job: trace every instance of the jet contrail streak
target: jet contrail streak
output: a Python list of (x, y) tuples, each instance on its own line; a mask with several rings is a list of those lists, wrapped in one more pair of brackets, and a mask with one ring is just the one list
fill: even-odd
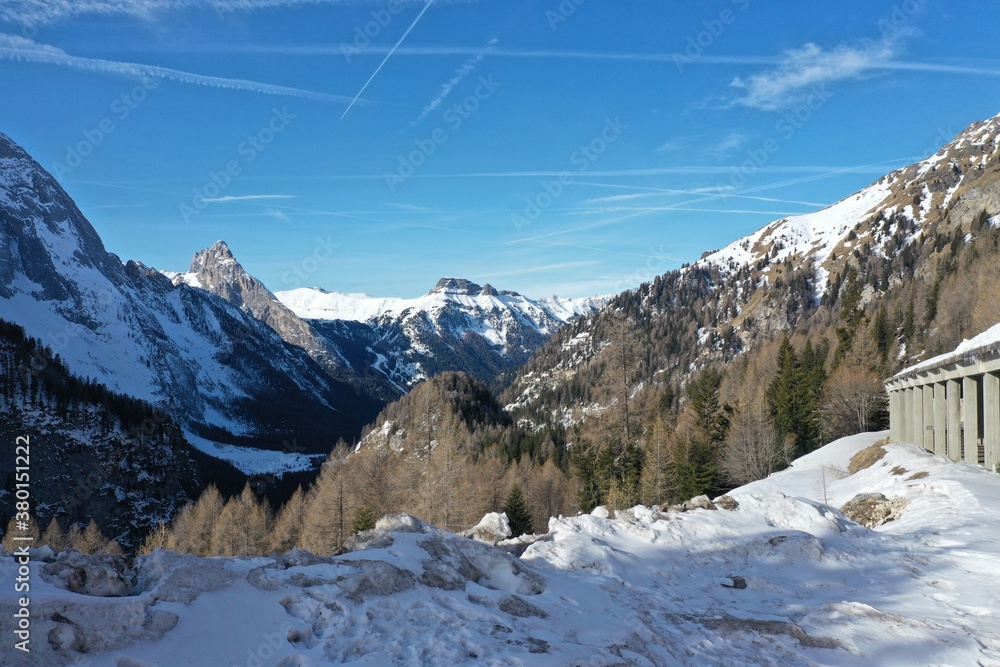
[(343, 119), (351, 109), (357, 100), (364, 92), (368, 86), (375, 77), (417, 24), (429, 7), (433, 4), (434, 0), (429, 0), (409, 27), (388, 53), (351, 102), (340, 118)]

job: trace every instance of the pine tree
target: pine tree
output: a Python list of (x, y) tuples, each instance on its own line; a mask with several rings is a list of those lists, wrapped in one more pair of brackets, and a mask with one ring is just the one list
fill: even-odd
[(312, 487), (304, 504), (303, 519), (299, 543), (302, 548), (319, 555), (330, 555), (342, 546), (348, 535), (348, 517), (355, 503), (348, 493), (346, 467), (343, 455), (336, 450), (324, 465), (320, 475)]
[(719, 392), (723, 377), (715, 368), (708, 368), (700, 373), (692, 382), (689, 393), (692, 407), (697, 417), (698, 426), (702, 429), (709, 443), (716, 444), (723, 441), (729, 426), (728, 409), (721, 402)]
[(911, 298), (908, 304), (904, 320), (903, 336), (907, 343), (911, 343), (913, 340), (916, 332), (915, 313), (915, 307), (913, 299)]
[(578, 500), (581, 512), (588, 513), (605, 502), (597, 470), (597, 456), (593, 447), (578, 447), (573, 450), (572, 459), (580, 484)]
[(171, 534), (169, 526), (166, 522), (161, 522), (155, 525), (143, 541), (138, 551), (138, 555), (147, 555), (158, 549), (171, 549)]
[(65, 534), (57, 520), (53, 518), (49, 523), (39, 541), (39, 545), (48, 545), (56, 554), (70, 546), (67, 542)]
[(183, 553), (190, 553), (202, 556), (212, 555), (212, 535), (215, 525), (221, 514), (224, 504), (222, 497), (215, 485), (211, 485), (204, 490), (196, 503), (186, 505), (171, 524), (171, 548)]
[(848, 273), (842, 301), (842, 308), (840, 318), (842, 325), (836, 331), (839, 343), (835, 355), (835, 362), (839, 361), (852, 346), (854, 336), (863, 313), (861, 308), (862, 286), (858, 279), (857, 270), (852, 267)]
[(887, 361), (894, 337), (894, 333), (889, 323), (889, 320), (884, 306), (878, 309), (875, 320), (873, 334), (877, 348), (883, 364)]
[(641, 481), (641, 502), (650, 506), (669, 502), (675, 498), (677, 481), (676, 476), (676, 468), (673, 449), (668, 439), (668, 428), (659, 414), (654, 420), (646, 441), (646, 449)]
[(92, 518), (85, 529), (77, 534), (74, 540), (70, 542), (70, 547), (77, 550), (86, 555), (90, 555), (102, 552), (109, 543), (94, 520)]
[(298, 545), (302, 528), (305, 505), (305, 494), (300, 486), (280, 509), (273, 523), (272, 529), (268, 539), (268, 552), (276, 554), (282, 554), (286, 553)]
[(526, 503), (520, 486), (515, 484), (511, 488), (504, 506), (504, 512), (506, 513), (512, 536), (516, 537), (521, 535), (533, 533), (533, 526), (531, 516)]
[(360, 506), (355, 512), (351, 530), (352, 535), (365, 531), (374, 529), (376, 525), (376, 518), (373, 512), (366, 506)]

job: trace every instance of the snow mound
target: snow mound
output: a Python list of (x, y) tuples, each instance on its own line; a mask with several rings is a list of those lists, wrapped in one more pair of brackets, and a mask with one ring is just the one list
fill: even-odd
[(476, 526), (462, 533), (462, 535), (484, 543), (494, 545), (511, 537), (512, 535), (508, 520), (506, 513), (499, 513), (493, 512), (485, 515)]
[[(859, 665), (1000, 665), (1000, 623), (995, 604), (1000, 588), (995, 572), (1000, 549), (1000, 476), (974, 466), (952, 462), (908, 444), (884, 444), (885, 455), (867, 468), (848, 474), (850, 457), (885, 438), (881, 432), (842, 439), (796, 461), (788, 470), (733, 491), (718, 511), (665, 512), (644, 506), (551, 520), (548, 534), (534, 537), (519, 559), (499, 547), (442, 531), (405, 514), (384, 517), (373, 530), (356, 535), (345, 554), (329, 557), (297, 551), (281, 556), (251, 559), (206, 559), (158, 551), (136, 561), (133, 596), (101, 599), (58, 588), (41, 576), (32, 578), (33, 665), (64, 665), (84, 656), (92, 667), (227, 665), (301, 667), (335, 663), (422, 665)], [(861, 494), (881, 494), (898, 509), (893, 519), (871, 530), (851, 521), (836, 509)], [(10, 586), (0, 588), (0, 615), (12, 614), (16, 603)], [(8, 642), (0, 647), (0, 664), (19, 664)], [(502, 528), (502, 515), (487, 517), (480, 527)], [(0, 574), (12, 574), (12, 559), (2, 558)]]

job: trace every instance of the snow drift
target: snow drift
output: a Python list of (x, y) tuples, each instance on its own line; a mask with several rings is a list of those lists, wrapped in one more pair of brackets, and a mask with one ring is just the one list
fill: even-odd
[[(885, 435), (866, 434), (840, 440), (795, 462), (790, 469), (732, 492), (723, 509), (665, 513), (641, 506), (609, 517), (606, 511), (556, 520), (517, 559), (503, 548), (446, 533), (405, 515), (383, 517), (375, 530), (355, 536), (346, 554), (326, 558), (302, 552), (258, 559), (206, 559), (160, 551), (140, 559), (120, 574), (132, 584), (117, 597), (95, 597), (72, 591), (74, 569), (85, 566), (65, 554), (32, 566), (33, 653), (28, 661), (7, 643), (0, 647), (2, 664), (64, 665), (84, 656), (91, 666), (274, 665), (285, 667), (331, 664), (642, 665), (717, 665), (1000, 664), (1000, 626), (994, 606), (1000, 590), (994, 570), (1000, 548), (1000, 476), (972, 466), (948, 461), (910, 445), (884, 445), (885, 454), (868, 467), (849, 475), (849, 459)], [(897, 518), (871, 530), (851, 521), (837, 509), (863, 492), (906, 501)], [(12, 586), (2, 586), (0, 617), (10, 619), (15, 603)], [(13, 561), (4, 557), (0, 576), (13, 577)]]

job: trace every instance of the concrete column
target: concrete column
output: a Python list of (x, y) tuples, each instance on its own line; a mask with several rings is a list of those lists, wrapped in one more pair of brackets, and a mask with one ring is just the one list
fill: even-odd
[(921, 387), (922, 401), (923, 427), (922, 431), (921, 446), (930, 451), (934, 452), (934, 432), (935, 428), (934, 419), (934, 389), (933, 384), (928, 384)]
[(961, 398), (962, 384), (957, 380), (948, 380), (946, 388), (947, 412), (947, 456), (954, 461), (960, 460), (961, 456)]
[(945, 383), (938, 382), (933, 384), (933, 449), (934, 453), (943, 456), (947, 456), (947, 441), (946, 437), (947, 421), (947, 416), (946, 387)]
[(981, 436), (978, 429), (980, 408), (978, 397), (978, 379), (967, 375), (963, 380), (963, 405), (965, 462), (978, 465), (978, 441)]
[(909, 442), (918, 446), (923, 446), (924, 426), (923, 397), (923, 387), (918, 386), (911, 388), (912, 394), (911, 399), (912, 415), (910, 422), (912, 431)]
[(914, 441), (913, 435), (913, 426), (912, 422), (913, 416), (912, 404), (913, 405), (912, 388), (906, 388), (901, 391), (900, 404), (902, 417), (901, 422), (902, 427), (901, 432), (902, 442), (911, 443)]
[(985, 466), (988, 470), (995, 471), (1000, 463), (1000, 375), (987, 372), (984, 376), (984, 404), (983, 408), (984, 420), (984, 432)]
[(889, 421), (890, 440), (894, 442), (899, 442), (898, 432), (899, 424), (899, 418), (897, 392), (890, 389), (888, 392), (888, 399)]

